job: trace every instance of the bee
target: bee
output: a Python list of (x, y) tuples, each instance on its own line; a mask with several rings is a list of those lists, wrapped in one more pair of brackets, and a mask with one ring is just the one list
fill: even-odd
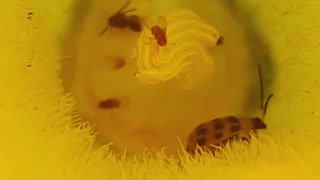
[(125, 15), (130, 12), (136, 11), (136, 9), (131, 9), (125, 10), (131, 2), (132, 1), (128, 1), (125, 5), (112, 16), (108, 19), (108, 25), (101, 31), (100, 35), (102, 35), (108, 30), (109, 26), (118, 28), (122, 29), (128, 27), (132, 30), (136, 32), (141, 32), (142, 28), (140, 20), (140, 17), (139, 17), (135, 15), (129, 15), (131, 16)]
[(167, 43), (167, 37), (166, 32), (167, 22), (165, 18), (166, 17), (160, 16), (158, 16), (156, 25), (155, 25), (151, 27), (151, 31), (157, 41), (157, 44), (160, 46), (165, 46)]
[(262, 117), (242, 117), (228, 116), (216, 118), (210, 121), (201, 124), (194, 129), (191, 133), (188, 139), (187, 144), (186, 151), (193, 155), (194, 155), (196, 150), (198, 150), (198, 147), (203, 148), (204, 151), (208, 150), (214, 154), (218, 149), (219, 145), (221, 147), (231, 140), (238, 139), (249, 141), (250, 136), (249, 136), (251, 132), (256, 133), (256, 131), (262, 129), (266, 129), (267, 127), (263, 120), (266, 113), (268, 104), (273, 94), (270, 94), (267, 99), (264, 105), (263, 102), (263, 86), (260, 66), (258, 63), (258, 69), (260, 84), (260, 102), (262, 113)]

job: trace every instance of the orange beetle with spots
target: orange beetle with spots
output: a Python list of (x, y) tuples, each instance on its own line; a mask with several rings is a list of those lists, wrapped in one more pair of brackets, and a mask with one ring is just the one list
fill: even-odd
[(214, 154), (216, 153), (217, 147), (221, 147), (231, 140), (238, 139), (249, 141), (250, 137), (250, 133), (252, 132), (256, 133), (257, 130), (262, 129), (266, 129), (267, 127), (263, 120), (264, 116), (266, 112), (269, 100), (273, 97), (273, 93), (269, 95), (264, 105), (263, 103), (262, 105), (263, 97), (262, 77), (261, 74), (260, 65), (258, 65), (258, 70), (260, 81), (261, 103), (261, 107), (263, 110), (263, 117), (242, 117), (228, 116), (224, 117), (216, 118), (212, 120), (201, 124), (194, 129), (191, 133), (187, 142), (186, 151), (193, 155), (195, 154), (198, 147), (204, 150), (208, 150)]

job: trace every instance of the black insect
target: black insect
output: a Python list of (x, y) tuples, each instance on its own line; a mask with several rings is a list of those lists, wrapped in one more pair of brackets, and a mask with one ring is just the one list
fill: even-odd
[(141, 18), (135, 15), (129, 15), (131, 16), (125, 15), (128, 13), (137, 10), (135, 9), (131, 9), (125, 10), (131, 2), (132, 1), (128, 1), (121, 9), (108, 19), (108, 24), (106, 28), (104, 28), (100, 34), (102, 35), (107, 31), (109, 27), (113, 27), (122, 29), (127, 28), (127, 27), (136, 32), (141, 32), (142, 28), (141, 23)]

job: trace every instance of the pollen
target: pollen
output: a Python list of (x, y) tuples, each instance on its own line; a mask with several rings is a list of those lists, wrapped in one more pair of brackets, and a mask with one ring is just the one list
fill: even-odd
[(216, 29), (203, 21), (198, 15), (191, 11), (187, 10), (179, 10), (162, 16), (166, 19), (166, 34), (167, 42), (165, 46), (160, 46), (152, 33), (150, 28), (143, 26), (143, 29), (137, 41), (136, 47), (134, 48), (132, 56), (137, 65), (137, 71), (136, 76), (143, 84), (159, 84), (169, 82), (173, 82), (181, 87), (188, 88), (192, 87), (202, 78), (213, 71), (214, 63), (211, 51), (217, 44), (220, 36)]

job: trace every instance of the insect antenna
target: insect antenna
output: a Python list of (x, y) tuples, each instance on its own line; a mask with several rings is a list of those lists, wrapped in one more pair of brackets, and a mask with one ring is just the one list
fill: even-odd
[(270, 100), (274, 95), (272, 94), (270, 94), (267, 99), (264, 106), (263, 113), (263, 117), (265, 115), (267, 111), (267, 107)]
[(136, 9), (131, 9), (121, 12), (121, 14), (125, 14), (129, 12), (136, 11)]
[(132, 1), (128, 1), (120, 10), (118, 10), (116, 14), (123, 14), (133, 11), (135, 11), (135, 9), (130, 9), (123, 12), (122, 11), (126, 8), (128, 7), (131, 2)]
[(260, 64), (258, 64), (258, 70), (260, 85), (260, 106), (262, 111), (263, 109), (262, 119), (263, 119), (267, 111), (267, 107), (270, 100), (274, 95), (272, 94), (270, 94), (267, 98), (266, 102), (263, 105), (263, 98), (264, 94), (263, 81), (261, 70)]

